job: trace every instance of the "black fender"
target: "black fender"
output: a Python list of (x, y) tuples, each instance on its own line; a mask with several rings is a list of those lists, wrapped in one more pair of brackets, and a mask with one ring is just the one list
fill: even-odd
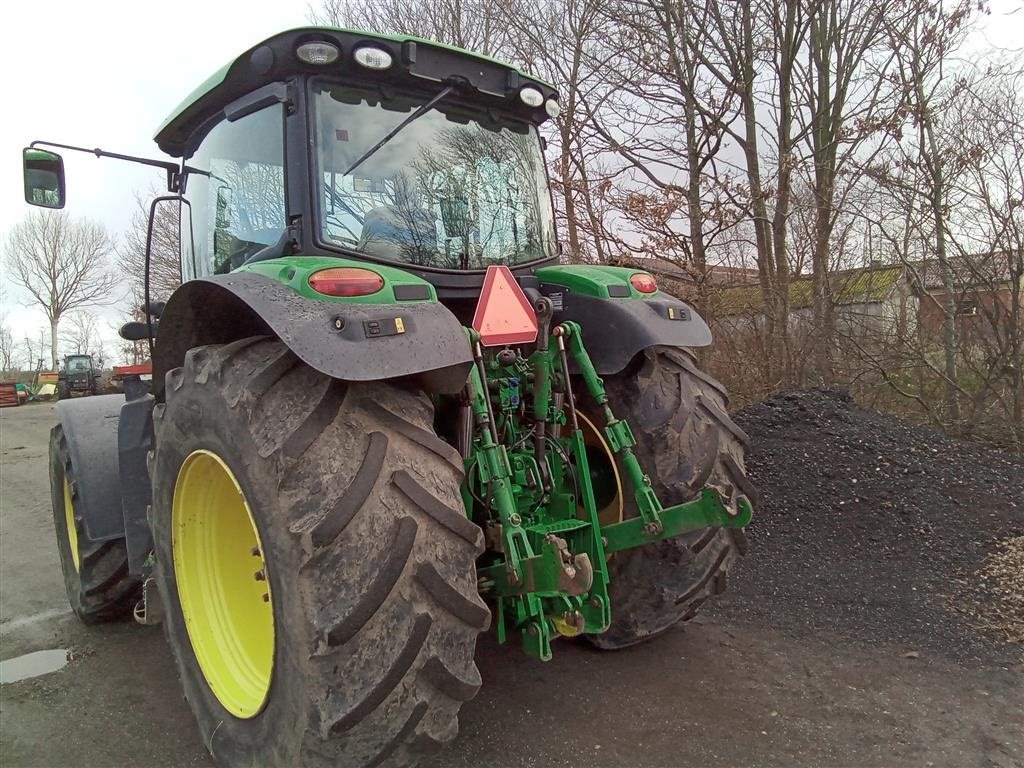
[(618, 298), (599, 298), (571, 292), (563, 286), (542, 284), (541, 292), (551, 298), (556, 308), (553, 322), (574, 321), (581, 326), (584, 344), (599, 374), (609, 375), (621, 372), (638, 353), (652, 346), (700, 347), (709, 345), (713, 339), (710, 328), (700, 315), (689, 305), (667, 294), (660, 293), (649, 299)]
[[(309, 299), (271, 278), (248, 272), (197, 278), (180, 286), (169, 300), (160, 318), (153, 363), (154, 391), (160, 399), (167, 371), (182, 365), (187, 350), (197, 346), (227, 342), (257, 334), (271, 334), (286, 344), (305, 364), (330, 377), (350, 381), (370, 381), (415, 376), (428, 392), (455, 393), (464, 386), (474, 359), (463, 326), (445, 306), (435, 303), (368, 304)], [(396, 318), (401, 318), (402, 333), (371, 335), (370, 324), (394, 331)]]
[(104, 395), (58, 402), (57, 411), (74, 468), (77, 499), (76, 512), (80, 515), (84, 530), (79, 534), (92, 542), (122, 538), (126, 540), (130, 573), (139, 573), (152, 548), (148, 511), (152, 494), (147, 462), (153, 435), (152, 416), (154, 397), (141, 392), (138, 398), (126, 401), (123, 395)]
[(118, 428), (118, 460), (123, 528), (128, 558), (129, 572), (133, 574), (141, 573), (145, 562), (153, 548), (152, 537), (148, 514), (152, 499), (152, 486), (148, 466), (148, 456), (153, 447), (153, 413), (155, 398), (148, 392), (139, 391), (134, 399), (128, 399), (121, 407)]
[(60, 401), (55, 408), (64, 433), (73, 467), (76, 496), (76, 513), (81, 516), (85, 537), (92, 542), (124, 537), (124, 520), (122, 511), (118, 448), (118, 431), (121, 408), (125, 404), (124, 396), (115, 394)]

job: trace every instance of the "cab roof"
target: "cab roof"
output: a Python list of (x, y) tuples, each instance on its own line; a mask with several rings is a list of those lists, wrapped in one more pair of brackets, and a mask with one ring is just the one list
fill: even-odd
[[(161, 150), (173, 156), (189, 156), (212, 125), (220, 120), (225, 106), (261, 87), (301, 74), (336, 76), (371, 86), (375, 83), (414, 87), (456, 79), (482, 96), (482, 107), (506, 107), (523, 114), (524, 118), (540, 124), (546, 117), (544, 106), (529, 108), (518, 98), (518, 91), (527, 84), (541, 91), (546, 99), (558, 99), (558, 94), (552, 85), (499, 60), (470, 51), (417, 37), (388, 35), (333, 27), (302, 27), (277, 34), (259, 43), (224, 66), (193, 91), (161, 124), (154, 138)], [(340, 57), (333, 64), (316, 66), (304, 63), (295, 56), (296, 47), (309, 42), (328, 42), (340, 49)], [(386, 50), (395, 62), (386, 72), (372, 72), (361, 67), (353, 60), (353, 50), (367, 45)]]

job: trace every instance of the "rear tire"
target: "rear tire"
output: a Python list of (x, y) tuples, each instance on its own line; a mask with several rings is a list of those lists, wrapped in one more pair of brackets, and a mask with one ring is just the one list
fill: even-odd
[[(723, 386), (698, 368), (694, 357), (683, 349), (655, 348), (644, 351), (639, 361), (621, 374), (604, 378), (610, 405), (617, 416), (629, 422), (637, 442), (636, 453), (662, 503), (668, 506), (693, 499), (705, 485), (718, 489), (726, 503), (734, 503), (741, 494), (754, 504), (757, 494), (744, 472), (744, 448), (748, 438), (726, 413), (727, 395)], [(607, 633), (586, 636), (597, 648), (619, 649), (645, 641), (694, 616), (705, 601), (726, 590), (727, 574), (737, 558), (747, 552), (747, 539), (742, 529), (708, 528), (616, 554), (609, 562), (612, 623)], [(637, 516), (634, 500), (626, 495), (625, 517)]]
[[(483, 548), (483, 532), (466, 518), (459, 491), (464, 468), (456, 451), (433, 434), (433, 405), (426, 395), (386, 382), (347, 384), (324, 376), (303, 364), (279, 341), (257, 336), (224, 345), (194, 348), (186, 356), (184, 366), (166, 374), (166, 404), (155, 409), (153, 529), (157, 563), (155, 574), (165, 609), (165, 627), (186, 695), (197, 718), (203, 741), (220, 766), (280, 765), (339, 766), (412, 765), (456, 737), (461, 704), (473, 697), (482, 683), (474, 661), (476, 637), (489, 623), (489, 611), (477, 594), (475, 560)], [(182, 463), (196, 450), (212, 451), (231, 469), (248, 503), (263, 551), (274, 619), (273, 667), (265, 704), (255, 715), (243, 719), (230, 714), (207, 683), (191, 645), (178, 593), (172, 539), (172, 512), (175, 486)]]
[[(67, 596), (73, 611), (84, 623), (91, 624), (122, 618), (131, 611), (140, 595), (140, 581), (128, 573), (128, 560), (125, 539), (119, 538), (98, 542), (90, 541), (77, 511), (78, 493), (74, 470), (62, 426), (58, 424), (52, 429), (49, 449), (51, 497), (57, 543)], [(71, 506), (70, 516), (66, 510), (67, 501)], [(65, 480), (68, 485), (65, 497)]]
[(69, 386), (66, 381), (58, 381), (56, 389), (57, 397), (58, 400), (67, 400), (70, 396), (70, 391)]

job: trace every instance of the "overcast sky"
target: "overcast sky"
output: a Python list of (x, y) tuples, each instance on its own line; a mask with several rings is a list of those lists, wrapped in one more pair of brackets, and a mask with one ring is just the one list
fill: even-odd
[[(176, 105), (215, 70), (261, 40), (277, 32), (306, 24), (307, 1), (182, 0), (158, 4), (144, 0), (79, 2), (63, 0), (55, 2), (8, 2), (0, 12), (0, 70), (7, 74), (7, 95), (0, 124), (0, 244), (11, 227), (31, 209), (23, 201), (21, 149), (36, 138), (145, 156), (161, 157), (152, 139), (156, 128)], [(163, 172), (108, 159), (64, 151), (69, 213), (99, 220), (117, 237), (127, 228), (134, 205), (134, 192), (163, 184)], [(992, 0), (993, 14), (975, 36), (972, 47), (979, 49), (991, 45), (1020, 51), (1024, 37), (1024, 0)], [(1, 311), (18, 341), (27, 333), (37, 338), (46, 321), (40, 310), (22, 306), (23, 293), (9, 283), (0, 264), (0, 284), (5, 290)], [(116, 322), (117, 308), (102, 310), (107, 350), (114, 349), (116, 334), (106, 324)]]
[[(164, 118), (200, 83), (228, 61), (268, 36), (306, 23), (307, 3), (302, 0), (271, 2), (236, 0), (178, 0), (172, 3), (97, 0), (93, 2), (60, 1), (56, 2), (10, 2), (0, 10), (0, 70), (7, 74), (8, 89), (0, 129), (0, 239), (31, 209), (23, 200), (21, 149), (35, 138), (150, 157), (162, 157), (151, 137)], [(99, 220), (116, 236), (127, 228), (134, 205), (133, 191), (163, 186), (163, 171), (64, 150), (69, 213)], [(37, 338), (46, 321), (39, 309), (21, 306), (25, 296), (0, 273), (4, 294), (2, 309), (17, 341), (28, 333)], [(114, 350), (116, 334), (107, 324), (117, 322), (118, 307), (102, 310), (106, 350)]]

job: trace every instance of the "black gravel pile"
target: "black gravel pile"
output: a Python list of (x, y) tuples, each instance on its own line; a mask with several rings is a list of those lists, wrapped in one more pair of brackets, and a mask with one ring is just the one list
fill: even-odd
[(783, 393), (737, 412), (735, 419), (751, 437), (747, 468), (761, 495), (749, 533), (751, 547), (717, 608), (719, 614), (795, 634), (837, 635), (870, 644), (887, 643), (908, 653), (934, 651), (955, 659), (1013, 663), (1021, 648), (1006, 646), (972, 626), (971, 608), (981, 597), (973, 576), (999, 541), (1024, 534), (1024, 457), (949, 438), (930, 429), (858, 407), (847, 394), (830, 389)]

